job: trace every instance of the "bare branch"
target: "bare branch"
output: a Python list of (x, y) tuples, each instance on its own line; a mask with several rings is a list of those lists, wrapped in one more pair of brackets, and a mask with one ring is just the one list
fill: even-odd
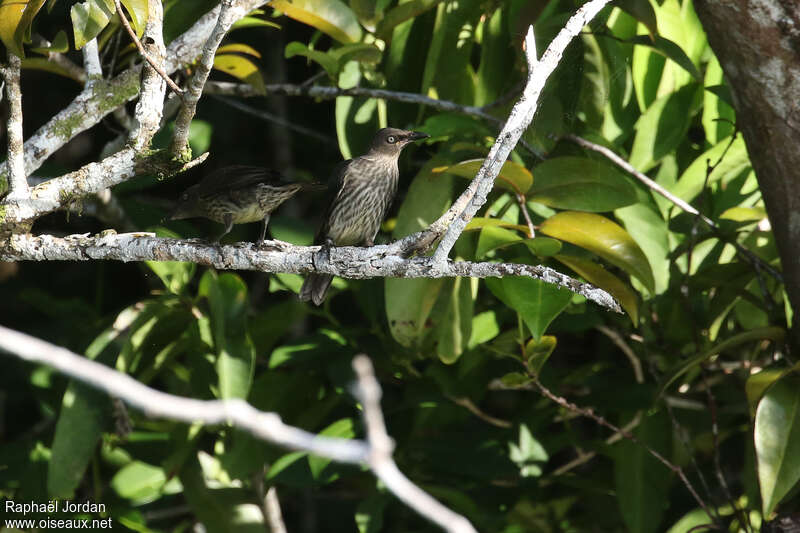
[[(287, 448), (304, 451), (340, 462), (355, 464), (367, 464), (373, 472), (398, 498), (420, 514), (451, 533), (477, 533), (467, 519), (445, 507), (409, 480), (398, 468), (392, 457), (393, 443), (387, 432), (380, 406), (381, 391), (368, 358), (363, 355), (356, 356), (352, 364), (357, 376), (357, 395), (362, 403), (368, 442), (321, 436), (284, 424), (277, 413), (259, 411), (241, 399), (211, 400), (199, 400), (168, 394), (149, 387), (123, 373), (59, 347), (19, 332), (0, 326), (0, 349), (29, 362), (47, 365), (94, 388), (101, 390), (152, 417), (159, 417), (192, 424), (199, 422), (208, 425), (229, 424), (249, 432), (257, 438)], [(277, 495), (273, 492), (267, 494), (265, 505), (273, 518), (280, 517)]]
[(232, 0), (222, 0), (218, 18), (214, 29), (204, 45), (202, 55), (195, 67), (195, 72), (188, 82), (183, 104), (175, 122), (175, 131), (169, 151), (176, 156), (180, 156), (187, 147), (190, 123), (195, 114), (197, 104), (202, 94), (204, 86), (212, 68), (215, 55), (220, 43), (231, 26), (235, 21), (246, 13), (236, 7)]
[(581, 30), (610, 0), (591, 0), (578, 9), (550, 44), (540, 60), (536, 60), (535, 40), (531, 26), (525, 40), (526, 52), (529, 68), (527, 83), (520, 98), (513, 108), (503, 128), (476, 176), (459, 199), (466, 198), (466, 202), (456, 202), (451, 210), (457, 206), (466, 203), (457, 213), (434, 254), (434, 265), (445, 265), (449, 254), (456, 241), (468, 223), (485, 203), (496, 178), (509, 155), (532, 120), (538, 105), (538, 99), (550, 74), (555, 70), (567, 46)]
[(373, 371), (372, 364), (366, 355), (358, 355), (353, 361), (353, 367), (356, 372), (370, 452), (368, 462), (372, 470), (396, 496), (417, 512), (451, 533), (477, 533), (468, 520), (444, 506), (409, 480), (399, 469), (392, 458), (394, 445), (386, 430), (383, 414), (380, 407), (381, 390)]
[(232, 424), (251, 433), (258, 438), (284, 447), (306, 451), (341, 462), (358, 464), (366, 461), (370, 451), (364, 442), (319, 436), (285, 424), (277, 414), (259, 411), (240, 399), (206, 401), (171, 395), (146, 386), (127, 375), (64, 349), (19, 332), (0, 326), (0, 348), (27, 361), (47, 365), (94, 388), (105, 392), (144, 412), (147, 416), (164, 418), (189, 423), (201, 422), (209, 425)]
[(8, 50), (8, 64), (2, 67), (1, 72), (4, 81), (6, 98), (9, 104), (9, 117), (7, 123), (7, 159), (9, 163), (8, 188), (7, 202), (23, 202), (30, 198), (30, 193), (24, 163), (23, 138), (22, 95), (20, 85), (21, 59), (12, 52)]
[(68, 260), (73, 261), (98, 260), (141, 261), (145, 260), (168, 261), (189, 261), (223, 270), (249, 270), (305, 274), (314, 272), (331, 274), (350, 279), (361, 279), (381, 277), (415, 278), (448, 277), (478, 277), (527, 276), (560, 286), (581, 295), (603, 307), (621, 313), (618, 303), (607, 292), (540, 265), (458, 261), (435, 266), (430, 257), (405, 258), (395, 254), (405, 241), (370, 247), (331, 247), (327, 260), (321, 260), (325, 254), (319, 254), (320, 246), (298, 246), (278, 241), (267, 241), (262, 247), (246, 242), (223, 246), (202, 241), (158, 238), (149, 233), (131, 233), (96, 236), (76, 235), (61, 238), (48, 235), (36, 236), (17, 234), (4, 243), (0, 242), (0, 260), (14, 261), (29, 260)]
[(115, 0), (116, 11), (121, 22), (143, 58), (147, 61), (154, 70), (160, 75), (170, 88), (173, 91), (179, 95), (183, 95), (183, 90), (175, 84), (163, 68), (163, 59), (157, 62), (145, 51), (144, 47), (129, 23), (123, 11), (120, 0)]

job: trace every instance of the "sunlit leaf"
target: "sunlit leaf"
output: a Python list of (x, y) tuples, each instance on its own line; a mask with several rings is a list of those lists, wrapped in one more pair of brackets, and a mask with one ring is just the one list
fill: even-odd
[(9, 51), (20, 57), (24, 57), (23, 42), (35, 16), (43, 5), (44, 0), (2, 0), (0, 3), (0, 39)]
[(543, 222), (539, 228), (540, 232), (550, 236), (576, 245), (591, 251), (612, 264), (624, 270), (635, 277), (644, 284), (646, 288), (652, 292), (654, 288), (654, 279), (648, 260), (640, 248), (627, 232), (617, 224), (606, 218), (596, 214), (570, 211), (558, 213)]
[(386, 12), (375, 31), (377, 37), (385, 40), (391, 37), (392, 30), (398, 25), (405, 21), (414, 18), (435, 6), (443, 0), (410, 0), (394, 7)]
[[(511, 161), (506, 161), (503, 166), (498, 177), (498, 185), (506, 189), (517, 193), (524, 194), (530, 189), (533, 179), (531, 172), (521, 165)], [(483, 159), (474, 159), (460, 162), (454, 165), (437, 167), (433, 169), (433, 173), (448, 173), (471, 179), (474, 178), (484, 161)]]
[(87, 0), (81, 3), (74, 4), (71, 9), (70, 14), (73, 27), (74, 38), (76, 49), (81, 49), (89, 41), (97, 36), (104, 29), (115, 14), (115, 8), (113, 0)]
[[(674, 194), (687, 201), (693, 200), (703, 189), (706, 185), (710, 185), (720, 180), (725, 181), (732, 179), (740, 174), (751, 166), (746, 147), (740, 134), (732, 141), (731, 137), (722, 140), (717, 144), (696, 158), (683, 173), (677, 182), (670, 190)], [(707, 177), (708, 164), (715, 166)]]
[(149, 501), (153, 500), (160, 496), (161, 490), (167, 481), (167, 477), (163, 469), (138, 461), (134, 461), (125, 466), (117, 472), (111, 480), (110, 485), (120, 497), (136, 501), (144, 500)]
[(625, 176), (613, 166), (595, 159), (569, 156), (549, 159), (534, 168), (535, 182), (527, 194), (529, 199), (556, 208), (596, 212), (610, 211), (633, 203), (637, 200), (634, 189)]
[(768, 216), (764, 207), (745, 207), (737, 206), (725, 210), (718, 218), (740, 222), (746, 222), (759, 221), (764, 219)]
[(300, 42), (290, 42), (285, 49), (285, 56), (287, 59), (295, 56), (302, 56), (312, 60), (324, 68), (329, 77), (336, 79), (340, 69), (340, 64), (337, 59), (328, 53), (312, 49)]
[(275, 0), (269, 5), (289, 17), (311, 26), (329, 35), (342, 43), (358, 42), (361, 38), (362, 30), (354, 13), (347, 5), (340, 0)]
[(531, 371), (535, 374), (539, 374), (544, 365), (556, 347), (557, 339), (555, 336), (545, 335), (539, 339), (531, 338), (525, 346), (525, 358)]
[(249, 45), (241, 43), (233, 43), (220, 46), (217, 50), (217, 54), (234, 53), (239, 53), (253, 56), (257, 58), (261, 58), (261, 54), (255, 49)]
[(633, 44), (648, 46), (676, 63), (685, 70), (698, 82), (702, 81), (702, 77), (698, 69), (684, 51), (674, 42), (659, 35), (651, 36), (640, 35), (630, 39)]
[(131, 24), (134, 30), (139, 37), (143, 35), (148, 18), (148, 0), (121, 0), (121, 2), (131, 17)]
[(499, 227), (513, 229), (522, 232), (527, 232), (527, 226), (518, 224), (512, 224), (501, 219), (485, 217), (474, 217), (466, 226), (465, 231), (473, 231), (485, 228), (486, 227)]
[(795, 373), (784, 377), (770, 387), (759, 403), (756, 413), (754, 435), (756, 453), (758, 465), (758, 476), (761, 495), (763, 516), (769, 516), (788, 492), (795, 486), (800, 479), (800, 402), (800, 380)]
[(571, 300), (572, 293), (556, 286), (533, 278), (517, 276), (508, 276), (500, 279), (490, 278), (485, 279), (487, 285), (494, 294), (509, 307), (518, 312), (529, 329), (534, 338), (540, 339), (546, 330), (547, 326), (564, 310)]
[(646, 26), (649, 32), (654, 35), (658, 32), (656, 14), (653, 8), (647, 0), (618, 0), (614, 3), (637, 20)]
[(281, 26), (278, 24), (268, 20), (252, 16), (247, 16), (238, 20), (232, 25), (231, 30), (235, 30), (240, 29), (256, 27), (264, 27), (281, 30)]
[(266, 94), (266, 90), (263, 78), (257, 66), (250, 59), (234, 54), (224, 54), (222, 55), (216, 55), (214, 59), (214, 68), (230, 75), (252, 86), (262, 94)]
[(573, 256), (562, 255), (555, 255), (555, 258), (576, 272), (587, 281), (611, 294), (620, 304), (630, 317), (634, 325), (638, 325), (638, 299), (636, 294), (631, 287), (599, 265), (591, 261), (581, 258)]

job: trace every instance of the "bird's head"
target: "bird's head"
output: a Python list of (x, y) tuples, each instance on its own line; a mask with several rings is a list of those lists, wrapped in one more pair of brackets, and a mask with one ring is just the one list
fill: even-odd
[(393, 155), (397, 156), (407, 144), (419, 140), (424, 139), (429, 137), (429, 135), (421, 132), (411, 131), (393, 128), (383, 128), (376, 133), (372, 141), (370, 148), (370, 152), (388, 155)]
[(195, 187), (191, 187), (183, 192), (179, 198), (178, 202), (174, 209), (165, 216), (164, 220), (178, 220), (195, 217), (201, 215), (198, 213), (197, 194), (192, 189)]

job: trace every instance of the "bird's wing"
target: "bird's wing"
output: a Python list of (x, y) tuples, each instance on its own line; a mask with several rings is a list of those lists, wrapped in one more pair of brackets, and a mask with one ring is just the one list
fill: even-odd
[(329, 228), (329, 218), (332, 211), (333, 207), (341, 196), (342, 192), (346, 186), (348, 170), (350, 165), (354, 159), (349, 159), (341, 162), (334, 167), (328, 183), (327, 208), (321, 225), (315, 237), (314, 244), (323, 244)]
[(233, 165), (231, 166), (223, 167), (206, 176), (197, 184), (193, 188), (204, 193), (213, 193), (219, 191), (229, 191), (249, 187), (260, 183), (281, 184), (281, 174), (271, 169), (260, 167), (241, 165)]

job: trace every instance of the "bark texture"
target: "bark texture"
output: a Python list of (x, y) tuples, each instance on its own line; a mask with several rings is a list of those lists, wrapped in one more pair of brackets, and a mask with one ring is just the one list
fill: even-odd
[(750, 158), (758, 179), (781, 258), (786, 289), (795, 312), (792, 337), (793, 353), (800, 353), (800, 255), (798, 248), (800, 237), (800, 4), (796, 0), (695, 0), (695, 8), (705, 29), (711, 46), (722, 66), (732, 90), (739, 128), (746, 142)]

